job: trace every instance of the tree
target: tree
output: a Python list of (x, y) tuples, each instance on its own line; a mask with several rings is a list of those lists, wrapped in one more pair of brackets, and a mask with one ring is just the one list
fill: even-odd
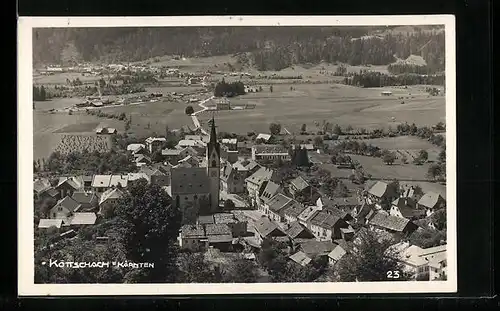
[(342, 134), (342, 130), (340, 126), (337, 124), (335, 124), (332, 131), (333, 131), (333, 134), (340, 135)]
[(273, 135), (279, 135), (281, 131), (281, 124), (277, 123), (271, 123), (269, 127), (270, 133)]
[(392, 165), (396, 159), (396, 155), (392, 152), (389, 151), (384, 154), (382, 159), (385, 164)]
[[(343, 282), (349, 282), (358, 281), (362, 282), (375, 281), (398, 281), (408, 280), (408, 276), (403, 273), (403, 266), (399, 261), (399, 254), (394, 251), (391, 247), (395, 242), (388, 239), (383, 239), (377, 232), (367, 229), (362, 229), (358, 234), (355, 242), (355, 246), (350, 253), (348, 253), (340, 259), (336, 266), (337, 278)], [(387, 279), (387, 271), (400, 271), (399, 279)]]
[(41, 101), (45, 101), (47, 96), (46, 95), (46, 91), (43, 85), (40, 87), (39, 96), (39, 100)]
[(176, 278), (176, 282), (181, 283), (218, 283), (222, 282), (222, 276), (207, 262), (203, 253), (193, 253), (187, 252), (181, 254), (178, 261), (179, 265), (179, 272)]
[(306, 133), (307, 129), (307, 128), (306, 124), (302, 124), (301, 129), (301, 133)]
[(239, 283), (253, 283), (257, 282), (259, 276), (258, 271), (258, 267), (255, 262), (247, 259), (240, 258), (235, 261), (231, 268), (224, 276), (224, 282)]
[(436, 211), (430, 216), (431, 218), (431, 220), (437, 230), (445, 230), (446, 228), (447, 223), (446, 218), (446, 209), (444, 208)]
[(147, 270), (149, 282), (160, 282), (173, 281), (171, 277), (175, 274), (177, 253), (176, 246), (177, 238), (180, 228), (181, 214), (178, 208), (172, 206), (170, 196), (161, 188), (157, 185), (148, 185), (146, 181), (140, 180), (129, 187), (129, 190), (117, 204), (115, 212), (119, 220), (119, 228), (127, 259), (133, 262), (145, 262), (154, 263), (154, 268)]
[(273, 86), (271, 84), (270, 89), (271, 94), (273, 91)]
[(314, 142), (314, 146), (318, 148), (321, 148), (323, 144), (323, 138), (320, 136), (315, 136), (313, 142)]
[(335, 186), (334, 195), (337, 197), (347, 197), (348, 193), (348, 190), (346, 185), (341, 181), (340, 180), (337, 184), (336, 188)]
[(438, 246), (443, 244), (446, 240), (446, 230), (437, 230), (429, 227), (425, 227), (415, 231), (410, 235), (409, 239), (409, 243), (417, 246), (422, 248), (426, 248)]
[(230, 199), (228, 199), (224, 201), (224, 210), (229, 211), (229, 210), (233, 210), (235, 209), (235, 205), (233, 201)]
[(192, 106), (187, 106), (185, 109), (185, 113), (188, 115), (190, 115), (194, 113), (194, 110)]
[(401, 163), (403, 164), (407, 164), (408, 162), (407, 156), (403, 154), (401, 156)]
[(426, 162), (428, 159), (428, 152), (425, 150), (420, 150), (418, 156), (418, 157), (422, 162)]
[(438, 155), (438, 161), (442, 163), (446, 162), (446, 149), (443, 148)]
[(442, 165), (434, 163), (429, 167), (427, 175), (429, 179), (437, 179), (441, 177), (445, 174), (445, 169), (444, 171)]

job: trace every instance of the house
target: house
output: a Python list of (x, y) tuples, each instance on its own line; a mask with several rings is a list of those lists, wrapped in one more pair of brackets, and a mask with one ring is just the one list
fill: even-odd
[[(326, 204), (326, 206), (330, 207), (334, 207), (348, 213), (351, 213), (354, 209), (360, 207), (361, 203), (357, 197), (351, 196), (347, 196), (349, 197), (337, 197), (331, 198), (326, 202), (322, 202), (322, 204)], [(327, 200), (322, 199), (325, 201)]]
[(407, 198), (403, 198), (401, 197), (396, 199), (391, 203), (391, 207), (389, 213), (394, 216), (406, 218), (411, 220), (415, 220), (420, 219), (426, 216), (426, 209), (416, 209), (416, 203), (414, 200)]
[(356, 222), (361, 224), (363, 225), (367, 224), (370, 219), (372, 218), (375, 213), (376, 209), (374, 204), (363, 203), (359, 209), (354, 209), (351, 214), (354, 218)]
[(217, 110), (229, 110), (231, 109), (231, 105), (229, 100), (225, 97), (221, 97), (223, 98), (217, 98), (213, 100), (215, 106)]
[(76, 212), (80, 209), (81, 205), (69, 196), (66, 196), (58, 201), (54, 206), (50, 209), (49, 216), (52, 219), (66, 219), (72, 214)]
[(289, 223), (287, 223), (284, 227), (284, 231), (288, 237), (293, 240), (300, 239), (314, 239), (315, 237), (310, 230), (309, 230), (303, 225), (296, 221), (293, 222)]
[(70, 196), (76, 191), (83, 191), (84, 189), (84, 183), (81, 177), (60, 177), (58, 183), (58, 184), (53, 188), (59, 192), (59, 197), (63, 198), (66, 196)]
[(381, 95), (386, 96), (391, 96), (392, 94), (392, 92), (390, 91), (383, 91), (382, 90)]
[(254, 222), (255, 232), (255, 237), (258, 244), (261, 244), (264, 239), (271, 238), (286, 238), (287, 236), (285, 232), (281, 229), (274, 222), (270, 220), (266, 217), (262, 217), (262, 218)]
[(446, 262), (447, 260), (446, 245), (439, 246), (423, 249), (415, 245), (411, 245), (407, 242), (400, 242), (390, 247), (388, 250), (390, 256), (394, 256), (399, 261), (404, 264), (404, 272), (410, 274), (413, 279), (422, 280), (434, 280), (446, 274)]
[(257, 141), (262, 141), (266, 143), (271, 139), (272, 135), (268, 134), (261, 133), (257, 135), (255, 139)]
[(145, 142), (146, 147), (148, 150), (150, 154), (151, 154), (158, 150), (162, 150), (161, 149), (164, 143), (166, 143), (166, 138), (162, 137), (148, 137)]
[(46, 191), (52, 187), (49, 180), (45, 178), (41, 178), (43, 179), (38, 179), (34, 181), (33, 186), (34, 195), (37, 197), (39, 197), (41, 193), (45, 192)]
[(271, 169), (264, 167), (260, 167), (257, 171), (245, 179), (246, 186), (250, 197), (254, 200), (258, 194), (258, 191), (264, 181), (277, 181), (278, 179), (277, 172)]
[(298, 222), (299, 218), (299, 214), (300, 216), (307, 208), (306, 206), (294, 200), (290, 203), (292, 204), (287, 204), (287, 206), (282, 210), (284, 221), (287, 223), (291, 223)]
[(184, 140), (180, 140), (176, 146), (177, 148), (182, 149), (187, 147), (198, 148), (205, 148), (207, 144), (200, 140), (190, 140), (182, 139)]
[(38, 227), (38, 229), (46, 229), (54, 227), (59, 229), (60, 228), (61, 228), (63, 221), (63, 219), (40, 219)]
[(181, 229), (178, 239), (179, 247), (182, 249), (188, 249), (192, 251), (199, 251), (204, 250), (208, 248), (208, 239), (205, 234), (205, 230), (203, 225), (184, 225)]
[(305, 208), (304, 211), (299, 214), (297, 218), (297, 221), (301, 224), (307, 227), (309, 226), (308, 223), (312, 216), (314, 216), (317, 211), (322, 210), (316, 206), (309, 206)]
[(216, 224), (224, 224), (228, 225), (231, 230), (232, 236), (235, 237), (245, 236), (246, 235), (248, 230), (247, 225), (247, 221), (241, 221), (235, 218), (234, 214), (228, 213), (215, 213), (217, 214), (213, 214), (214, 222)]
[(181, 165), (185, 163), (189, 165), (189, 167), (200, 167), (201, 160), (200, 160), (196, 157), (191, 155), (187, 155), (187, 156), (178, 161), (178, 164), (182, 164)]
[(141, 167), (140, 172), (144, 174), (149, 183), (161, 186), (169, 186), (171, 181), (171, 173), (172, 165), (155, 164), (153, 165), (149, 165)]
[(290, 181), (289, 190), (293, 197), (297, 198), (298, 196), (305, 195), (310, 195), (311, 191), (311, 185), (301, 176), (299, 176), (294, 179)]
[(119, 187), (126, 188), (128, 184), (128, 176), (126, 175), (94, 175), (91, 186), (94, 191), (98, 193), (101, 193), (111, 188), (115, 187)]
[(309, 257), (313, 259), (318, 258), (327, 258), (328, 254), (338, 246), (338, 245), (330, 241), (319, 241), (313, 239), (309, 240), (305, 240), (299, 244), (299, 249), (303, 252)]
[(209, 142), (210, 138), (210, 136), (208, 135), (185, 135), (184, 138), (184, 140), (197, 141), (199, 141), (203, 143), (203, 144), (207, 144)]
[(99, 199), (95, 193), (91, 193), (80, 191), (78, 192), (74, 192), (71, 198), (77, 202), (81, 205), (80, 210), (83, 211), (89, 211), (93, 210), (97, 208), (99, 204)]
[(296, 144), (292, 145), (292, 149), (301, 148), (299, 149), (304, 149), (308, 151), (315, 151), (316, 149), (313, 144), (303, 144), (295, 145)]
[(145, 165), (151, 164), (152, 161), (150, 157), (146, 155), (142, 154), (138, 154), (134, 156), (134, 162), (135, 162), (137, 167), (141, 167)]
[(131, 152), (131, 153), (135, 155), (136, 154), (142, 153), (147, 151), (145, 144), (135, 143), (127, 145), (127, 149), (126, 150)]
[(341, 246), (337, 244), (333, 250), (327, 255), (329, 264), (333, 266), (347, 253), (345, 249)]
[(208, 200), (210, 193), (210, 186), (209, 179), (207, 175), (207, 168), (171, 168), (171, 190), (174, 206), (183, 210), (192, 205), (198, 205), (203, 200)]
[(291, 159), (290, 155), (288, 151), (284, 146), (280, 145), (270, 145), (263, 144), (259, 145), (253, 145), (251, 149), (252, 155), (252, 159), (256, 161), (276, 161), (274, 160), (288, 161)]
[(260, 166), (257, 162), (252, 160), (248, 158), (240, 158), (242, 159), (238, 159), (238, 161), (232, 164), (233, 168), (237, 168), (239, 172), (243, 172), (245, 174), (245, 178), (248, 177), (256, 172), (260, 167)]
[(237, 142), (238, 144), (237, 138), (225, 138), (221, 140), (221, 142), (223, 146), (227, 146), (231, 151), (237, 151)]
[(180, 149), (163, 149), (161, 152), (162, 156), (164, 160), (170, 163), (177, 163), (178, 161), (188, 155), (186, 155), (184, 152), (183, 154), (183, 149), (178, 148)]
[(83, 190), (86, 191), (90, 191), (92, 190), (91, 187), (93, 176), (91, 175), (81, 175), (83, 176), (79, 176), (79, 180), (83, 181)]
[(375, 204), (377, 208), (388, 209), (390, 208), (390, 203), (396, 196), (394, 189), (388, 184), (384, 182), (378, 181), (368, 190), (368, 203)]
[(99, 202), (99, 210), (98, 214), (100, 215), (104, 215), (106, 210), (110, 209), (114, 209), (120, 198), (124, 197), (124, 193), (120, 189), (114, 188), (115, 189), (110, 189), (101, 194), (101, 196)]
[(239, 154), (243, 154), (247, 155), (251, 154), (251, 148), (253, 145), (253, 143), (249, 141), (240, 141), (242, 142), (237, 142), (237, 150)]
[[(110, 134), (110, 135), (118, 133), (116, 132), (118, 131), (114, 128), (104, 127), (100, 127), (95, 130), (97, 135), (106, 135)], [(102, 107), (104, 104), (101, 102), (93, 102), (92, 105), (96, 107)]]
[(277, 222), (281, 222), (282, 220), (282, 214), (281, 212), (285, 207), (288, 203), (292, 201), (292, 198), (290, 198), (281, 193), (277, 193), (279, 194), (274, 195), (267, 203), (263, 205), (264, 209), (264, 213), (272, 220)]
[(351, 214), (334, 206), (330, 205), (322, 207), (322, 211), (335, 216), (338, 217), (348, 223), (354, 220), (354, 219)]
[(313, 260), (308, 255), (301, 251), (299, 251), (289, 256), (288, 258), (292, 261), (304, 267), (305, 266), (306, 266)]
[(59, 192), (55, 189), (51, 187), (51, 188), (48, 189), (38, 194), (38, 198), (41, 199), (50, 199), (56, 201), (60, 199), (60, 192)]
[(307, 223), (307, 227), (313, 232), (317, 239), (324, 241), (332, 241), (330, 240), (341, 238), (342, 235), (340, 229), (343, 228), (348, 228), (349, 226), (347, 222), (337, 215), (323, 211), (316, 211), (310, 218)]
[(434, 192), (426, 192), (420, 199), (417, 204), (417, 208), (426, 210), (426, 215), (429, 216), (434, 212), (438, 210), (446, 207), (446, 202), (444, 198), (439, 194)]
[(384, 211), (379, 211), (374, 214), (368, 222), (368, 225), (374, 229), (383, 230), (390, 233), (395, 234), (395, 237), (402, 237), (411, 234), (419, 227), (408, 219), (395, 216), (391, 215)]
[(91, 212), (75, 212), (69, 219), (69, 223), (72, 227), (73, 226), (94, 225), (96, 223), (97, 217), (95, 213)]
[(238, 168), (234, 168), (230, 163), (226, 163), (223, 167), (222, 172), (220, 178), (221, 186), (221, 190), (227, 193), (233, 194), (234, 193), (241, 193), (245, 192), (245, 180), (246, 174), (243, 172), (238, 172)]
[(225, 160), (230, 163), (234, 163), (238, 161), (238, 151), (236, 150), (232, 150), (226, 145), (222, 145), (221, 148), (221, 158)]
[(231, 249), (233, 238), (231, 229), (228, 224), (222, 223), (217, 224), (204, 224), (205, 234), (208, 240), (208, 245), (218, 249), (222, 251), (228, 251)]
[(265, 204), (269, 203), (269, 202), (275, 195), (279, 193), (283, 193), (281, 186), (270, 180), (269, 181), (265, 181), (262, 183), (258, 193), (256, 201), (258, 209), (259, 210), (263, 212), (265, 212)]

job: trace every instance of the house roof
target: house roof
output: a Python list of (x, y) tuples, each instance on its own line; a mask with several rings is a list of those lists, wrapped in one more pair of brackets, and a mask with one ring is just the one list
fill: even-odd
[(301, 265), (301, 266), (305, 266), (311, 262), (312, 260), (311, 258), (307, 256), (307, 254), (301, 251), (299, 251), (289, 256), (289, 259)]
[(280, 193), (281, 188), (280, 185), (277, 184), (271, 181), (267, 181), (261, 195), (260, 194), (260, 199), (265, 203), (269, 203), (269, 202), (276, 194)]
[(157, 141), (166, 142), (166, 138), (162, 137), (149, 137), (145, 140), (147, 144), (148, 143), (151, 143)]
[(445, 244), (443, 245), (438, 246), (422, 249), (420, 255), (421, 256), (428, 256), (434, 254), (446, 252), (447, 248), (447, 245)]
[(215, 213), (217, 214), (213, 214), (214, 219), (216, 224), (222, 224), (235, 223), (240, 222), (235, 218), (234, 214), (228, 213)]
[(232, 242), (233, 240), (232, 234), (219, 234), (215, 235), (207, 235), (208, 241), (210, 243), (217, 243)]
[(205, 237), (205, 231), (202, 225), (184, 225), (181, 229), (181, 236), (185, 238), (200, 238)]
[(52, 227), (61, 228), (63, 220), (61, 219), (40, 219), (39, 223), (38, 228), (48, 228)]
[(301, 243), (300, 244), (300, 248), (303, 252), (309, 256), (324, 255), (326, 255), (330, 253), (337, 245), (330, 241), (319, 241), (312, 239), (311, 240), (305, 241)]
[(237, 144), (238, 140), (237, 142), (237, 138), (233, 138), (229, 139), (223, 139), (220, 141), (224, 144)]
[(328, 254), (328, 257), (336, 261), (340, 260), (346, 253), (346, 249), (345, 251), (340, 245), (336, 245), (334, 249)]
[(141, 154), (140, 154), (135, 157), (135, 162), (138, 163), (147, 163), (151, 162), (151, 158), (145, 155)]
[(307, 207), (295, 200), (293, 200), (284, 208), (283, 213), (284, 215), (297, 218), (303, 211), (307, 209)]
[(92, 187), (109, 187), (112, 175), (94, 175), (94, 177), (92, 183)]
[(33, 187), (34, 191), (38, 193), (44, 192), (45, 191), (52, 187), (51, 186), (50, 181), (47, 179), (43, 178), (35, 181), (34, 180)]
[(59, 180), (58, 185), (54, 188), (57, 188), (63, 185), (64, 184), (66, 184), (70, 186), (74, 189), (77, 190), (81, 188), (83, 184), (83, 179), (82, 181), (81, 177), (76, 177), (70, 176), (72, 177), (60, 177)]
[(395, 216), (384, 213), (378, 212), (373, 215), (373, 217), (369, 220), (369, 224), (377, 226), (383, 228), (391, 230), (400, 232), (404, 230), (407, 225), (410, 221), (408, 219)]
[(81, 204), (90, 204), (94, 202), (97, 203), (98, 199), (96, 195), (93, 193), (89, 193), (78, 191), (79, 192), (74, 192), (72, 196), (70, 197), (73, 199), (77, 202)]
[(182, 149), (163, 149), (161, 152), (162, 155), (165, 156), (178, 156), (182, 153)]
[(76, 211), (80, 208), (81, 204), (75, 201), (75, 200), (68, 196), (65, 197), (59, 200), (55, 206), (60, 206), (65, 208), (71, 212), (75, 212)]
[(52, 188), (50, 188), (41, 193), (46, 194), (54, 198), (55, 197), (59, 195), (59, 193), (56, 189)]
[(95, 224), (97, 217), (95, 213), (81, 212), (77, 212), (79, 213), (74, 213), (72, 217), (71, 216), (70, 224), (73, 225), (91, 225)]
[(306, 222), (310, 220), (312, 216), (314, 216), (317, 211), (319, 210), (317, 207), (313, 206), (308, 206), (310, 207), (306, 207), (302, 213), (298, 215), (298, 218), (303, 221), (307, 221)]
[(109, 186), (111, 187), (120, 185), (123, 187), (127, 187), (128, 182), (127, 175), (112, 175), (111, 177)]
[(230, 178), (231, 174), (233, 171), (233, 167), (231, 165), (227, 164), (225, 165), (224, 165), (221, 176), (220, 177), (221, 180), (226, 181)]
[(147, 174), (143, 172), (138, 172), (140, 173), (128, 173), (127, 177), (129, 182), (131, 182), (143, 178), (147, 180), (148, 180), (148, 178)]
[(257, 231), (262, 237), (266, 237), (270, 234), (276, 230), (277, 230), (281, 231), (285, 236), (285, 233), (273, 222), (267, 218), (266, 217), (262, 217), (262, 218), (256, 221), (255, 220), (254, 226)]
[(196, 167), (194, 168), (175, 168), (171, 170), (171, 177), (172, 193), (173, 195), (180, 194), (205, 194), (210, 192), (209, 185), (209, 180), (205, 168), (200, 168)]
[(272, 135), (268, 134), (261, 133), (257, 135), (256, 140), (259, 139), (261, 139), (267, 141), (272, 137), (270, 136)]
[(399, 204), (399, 206), (393, 202), (393, 205), (397, 207), (399, 211), (404, 218), (408, 218), (410, 219), (414, 217), (425, 217), (426, 213), (426, 209), (418, 209), (415, 207), (411, 207), (407, 205), (403, 204)]
[(143, 144), (136, 143), (132, 144), (129, 144), (127, 147), (127, 151), (130, 151), (135, 152), (143, 148), (145, 148), (145, 145)]
[(440, 194), (433, 192), (427, 192), (422, 196), (418, 202), (418, 204), (423, 206), (427, 208), (436, 208), (440, 200), (444, 200), (444, 199)]
[(117, 199), (121, 198), (124, 194), (123, 193), (120, 189), (114, 188), (115, 189), (110, 189), (102, 193), (99, 203), (100, 204), (104, 203), (106, 200), (111, 199)]
[(201, 141), (205, 143), (208, 143), (210, 139), (210, 136), (208, 135), (185, 135), (184, 139), (187, 140), (197, 141)]
[(377, 181), (369, 190), (368, 192), (373, 195), (379, 198), (381, 198), (386, 195), (387, 191), (388, 185), (387, 183), (379, 181)]
[(253, 174), (245, 179), (245, 181), (250, 182), (255, 184), (259, 184), (264, 181), (271, 180), (273, 176), (276, 173), (271, 169), (269, 169), (265, 167), (261, 167)]
[(288, 154), (288, 151), (284, 146), (280, 145), (274, 145), (262, 144), (260, 145), (253, 145), (252, 148), (256, 155), (257, 154), (265, 154), (263, 155), (270, 154)]
[(290, 183), (297, 191), (301, 191), (305, 189), (310, 186), (308, 182), (301, 176), (299, 176), (294, 179), (290, 181)]
[(288, 227), (285, 229), (285, 233), (291, 238), (294, 239), (298, 236), (304, 231), (308, 231), (308, 229), (298, 222), (297, 221), (293, 221), (295, 222), (290, 223)]
[(202, 215), (198, 217), (197, 222), (197, 223), (201, 225), (204, 224), (213, 224), (215, 223), (214, 218), (212, 215)]
[(271, 198), (268, 203), (269, 209), (270, 210), (276, 213), (280, 212), (280, 210), (284, 208), (286, 204), (290, 202), (292, 199), (288, 197), (281, 193), (278, 193)]
[(321, 228), (330, 229), (332, 229), (335, 225), (341, 219), (339, 216), (327, 213), (326, 211), (317, 211), (309, 220), (310, 223)]
[(250, 171), (259, 166), (259, 165), (256, 161), (249, 159), (239, 159), (238, 161), (233, 164), (233, 167), (238, 169), (240, 171)]
[(323, 212), (324, 211), (327, 213), (337, 217), (343, 219), (349, 214), (337, 208), (332, 206), (327, 206), (323, 208)]
[(205, 227), (205, 233), (207, 236), (216, 235), (230, 235), (232, 234), (231, 229), (227, 224), (220, 224), (222, 223), (216, 224), (212, 223), (210, 224), (206, 224)]

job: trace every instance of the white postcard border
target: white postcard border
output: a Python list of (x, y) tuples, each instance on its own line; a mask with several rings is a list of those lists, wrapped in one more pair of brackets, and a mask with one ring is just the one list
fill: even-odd
[[(457, 291), (456, 213), (456, 100), (455, 17), (451, 15), (388, 15), (384, 16), (214, 16), (172, 17), (19, 17), (18, 22), (18, 265), (18, 296), (66, 296), (137, 295), (187, 295), (210, 294), (318, 294), (417, 293), (449, 293)], [(213, 284), (34, 284), (34, 272), (33, 184), (32, 180), (33, 146), (32, 81), (32, 29), (42, 27), (148, 27), (189, 26), (373, 26), (376, 25), (445, 25), (446, 81), (446, 103), (447, 203), (447, 271), (448, 277), (447, 281), (410, 282), (298, 283)]]

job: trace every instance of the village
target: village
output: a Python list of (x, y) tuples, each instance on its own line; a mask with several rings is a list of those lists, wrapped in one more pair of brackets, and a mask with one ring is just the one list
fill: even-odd
[[(55, 242), (76, 239), (79, 231), (107, 221), (113, 214), (113, 210), (131, 186), (141, 181), (160, 186), (171, 199), (171, 204), (182, 211), (184, 221), (178, 235), (178, 248), (196, 253), (210, 253), (220, 257), (237, 253), (250, 261), (257, 261), (256, 255), (267, 239), (287, 243), (288, 260), (301, 267), (309, 266), (316, 260), (324, 260), (332, 270), (346, 254), (355, 254), (362, 232), (376, 232), (381, 238), (393, 241), (392, 249), (412, 280), (446, 280), (446, 238), (429, 248), (412, 244), (412, 237), (424, 231), (443, 227), (442, 219), (434, 216), (445, 213), (447, 201), (440, 194), (430, 191), (423, 193), (419, 186), (399, 185), (397, 180), (369, 180), (353, 189), (350, 185), (340, 196), (325, 192), (324, 181), (311, 168), (302, 169), (296, 160), (305, 154), (308, 162), (323, 152), (314, 143), (294, 145), (288, 148), (272, 139), (272, 134), (260, 133), (253, 144), (233, 138), (219, 138), (216, 129), (217, 118), (212, 117), (209, 132), (200, 126), (177, 142), (174, 148), (165, 147), (166, 137), (158, 136), (146, 138), (143, 142), (128, 144), (126, 150), (137, 171), (119, 174), (66, 175), (53, 178), (41, 177), (34, 180), (35, 201), (53, 202), (47, 208), (46, 217), (35, 220), (36, 231), (42, 231), (57, 228), (61, 233)], [(96, 135), (116, 135), (116, 129), (99, 128)], [(105, 243), (110, 237), (95, 236), (95, 243)], [(285, 166), (289, 167), (287, 175), (280, 173)], [(356, 172), (349, 164), (346, 170)]]

